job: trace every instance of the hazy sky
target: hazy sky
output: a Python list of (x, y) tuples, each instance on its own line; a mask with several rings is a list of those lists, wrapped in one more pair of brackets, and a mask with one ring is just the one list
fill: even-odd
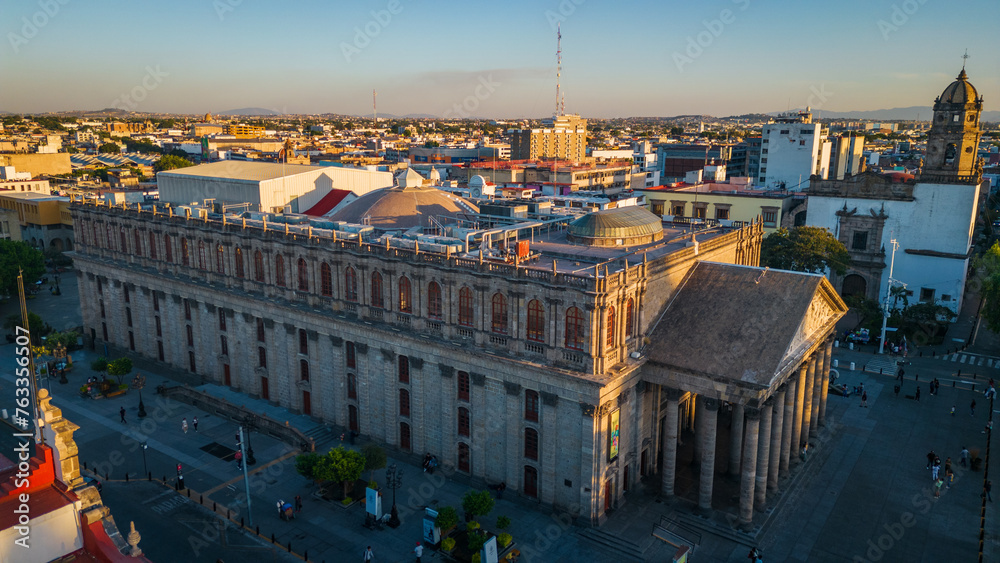
[(408, 0), (341, 1), (185, 0), (158, 1), (0, 0), (0, 111), (34, 112), (117, 107), (138, 111), (200, 113), (256, 106), (286, 113), (371, 114), (373, 88), (382, 114), (426, 113), (440, 116), (541, 117), (554, 112), (556, 23), (562, 22), (563, 84), (567, 111), (593, 117), (710, 114), (719, 116), (802, 107), (833, 111), (866, 110), (931, 104), (961, 68), (964, 48), (970, 51), (966, 71), (992, 111), (1000, 100), (1000, 49), (996, 49), (996, 0), (967, 0), (957, 4), (933, 0), (839, 0), (832, 2), (741, 0), (684, 1), (518, 0), (491, 2)]

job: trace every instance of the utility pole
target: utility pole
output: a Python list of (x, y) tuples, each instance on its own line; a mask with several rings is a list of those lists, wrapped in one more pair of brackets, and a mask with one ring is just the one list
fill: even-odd
[(253, 519), (251, 507), (251, 499), (248, 475), (248, 465), (246, 462), (247, 457), (246, 455), (245, 448), (244, 431), (243, 426), (239, 426), (239, 432), (241, 456), (243, 462), (241, 463), (243, 472), (245, 488), (247, 509), (247, 514), (249, 525), (253, 527)]
[(894, 261), (895, 252), (898, 248), (898, 244), (896, 239), (891, 239), (890, 242), (892, 246), (892, 252), (890, 264), (890, 269), (885, 300), (884, 304), (882, 325), (880, 341), (879, 354), (884, 354), (886, 334), (887, 322), (889, 315), (889, 301), (892, 293), (892, 289), (894, 281), (893, 277)]

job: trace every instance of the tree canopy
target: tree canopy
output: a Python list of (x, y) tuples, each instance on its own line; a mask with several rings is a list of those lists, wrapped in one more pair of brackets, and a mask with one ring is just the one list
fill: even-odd
[(101, 144), (98, 150), (101, 154), (102, 153), (116, 154), (121, 152), (121, 148), (118, 144), (111, 142)]
[(779, 269), (815, 273), (823, 273), (827, 268), (839, 275), (844, 275), (850, 260), (846, 247), (827, 230), (819, 227), (801, 226), (790, 229), (782, 228), (770, 234), (763, 239), (761, 250), (761, 266)]
[(462, 497), (462, 507), (465, 513), (473, 517), (480, 516), (486, 516), (493, 510), (495, 503), (491, 493), (487, 490), (478, 491), (470, 490)]
[(160, 158), (154, 165), (154, 170), (158, 172), (193, 166), (192, 162), (179, 156), (171, 154), (167, 154)]
[(121, 384), (123, 377), (127, 375), (132, 371), (133, 364), (130, 358), (125, 357), (121, 357), (109, 362), (107, 369), (108, 373), (118, 379), (119, 384)]
[(313, 477), (318, 480), (339, 482), (343, 485), (345, 497), (347, 495), (348, 485), (358, 479), (365, 467), (365, 457), (359, 452), (345, 449), (342, 445), (324, 454), (313, 469)]
[(984, 299), (984, 303), (981, 316), (991, 331), (1000, 333), (1000, 242), (995, 242), (988, 250), (975, 261), (975, 265), (980, 286), (980, 294)]
[(23, 272), (24, 285), (26, 289), (40, 279), (45, 272), (45, 267), (43, 253), (33, 248), (27, 243), (20, 241), (0, 240), (0, 295), (17, 295), (17, 279), (19, 267)]

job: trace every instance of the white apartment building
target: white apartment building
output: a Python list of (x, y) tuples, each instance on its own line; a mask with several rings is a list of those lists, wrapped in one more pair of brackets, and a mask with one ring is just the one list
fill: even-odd
[(809, 187), (809, 178), (815, 174), (825, 179), (828, 174), (831, 146), (820, 124), (812, 122), (812, 117), (807, 107), (806, 111), (783, 114), (770, 123), (763, 126), (760, 165), (758, 180), (759, 185), (771, 188), (783, 188), (793, 191), (801, 191)]

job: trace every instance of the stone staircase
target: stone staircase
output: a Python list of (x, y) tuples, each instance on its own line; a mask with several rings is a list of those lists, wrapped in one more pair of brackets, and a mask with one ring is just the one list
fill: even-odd
[(646, 561), (645, 552), (649, 545), (653, 541), (653, 537), (649, 536), (649, 542), (645, 546), (641, 546), (611, 533), (602, 530), (598, 528), (586, 528), (579, 533), (579, 537), (614, 555), (607, 560), (620, 561), (637, 561), (642, 562)]
[(341, 434), (336, 432), (330, 427), (326, 425), (318, 424), (314, 427), (303, 432), (306, 436), (313, 439), (315, 444), (315, 451), (320, 454), (324, 453), (330, 449), (336, 447), (340, 442), (340, 438)]

